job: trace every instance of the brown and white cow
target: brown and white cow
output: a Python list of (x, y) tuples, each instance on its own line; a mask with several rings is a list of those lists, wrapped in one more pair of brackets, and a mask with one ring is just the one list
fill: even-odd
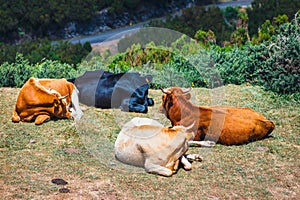
[(21, 121), (26, 122), (30, 122), (34, 120), (36, 125), (39, 125), (43, 123), (53, 117), (58, 118), (69, 118), (71, 117), (78, 121), (82, 115), (82, 112), (79, 105), (78, 96), (78, 91), (74, 85), (74, 84), (69, 82), (65, 79), (40, 79), (32, 77), (23, 85), (20, 91), (16, 102), (12, 118), (13, 122), (17, 123)]
[(177, 172), (180, 161), (186, 171), (191, 169), (191, 163), (188, 161), (201, 161), (200, 155), (194, 154), (185, 155), (188, 149), (188, 141), (194, 137), (194, 133), (186, 130), (189, 128), (181, 126), (175, 126), (171, 128), (165, 128), (163, 125), (156, 121), (148, 118), (143, 118), (135, 117), (124, 125), (117, 138), (115, 144), (115, 155), (118, 160), (124, 163), (145, 168), (147, 172), (166, 176), (170, 176)]
[(262, 115), (249, 108), (237, 108), (226, 106), (215, 106), (207, 107), (194, 105), (188, 100), (191, 98), (190, 89), (184, 89), (173, 87), (174, 88), (161, 89), (163, 93), (162, 100), (162, 104), (159, 108), (159, 112), (164, 113), (171, 122), (172, 126), (182, 125), (187, 127), (194, 123), (192, 130), (196, 132), (194, 139), (195, 141), (204, 140), (211, 140), (224, 145), (235, 145), (244, 144), (253, 141), (259, 140), (264, 138), (272, 132), (275, 127), (274, 123), (268, 120)]

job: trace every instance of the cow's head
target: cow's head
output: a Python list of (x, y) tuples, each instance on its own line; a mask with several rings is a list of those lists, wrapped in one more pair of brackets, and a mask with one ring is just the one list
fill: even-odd
[(190, 88), (184, 89), (176, 87), (172, 87), (174, 88), (162, 89), (161, 87), (162, 93), (163, 91), (162, 99), (162, 103), (159, 107), (159, 112), (164, 114), (167, 116), (172, 106), (178, 104), (178, 98), (188, 100), (191, 98), (191, 94), (188, 92), (192, 89)]
[[(121, 93), (125, 94), (122, 101), (121, 102), (120, 108), (123, 112), (124, 111), (143, 113), (147, 113), (148, 111), (148, 106), (153, 106), (154, 102), (152, 98), (148, 98), (148, 94), (149, 84), (152, 80), (153, 77), (150, 75), (142, 76), (141, 77), (139, 73), (124, 73), (124, 74), (117, 84), (116, 90), (115, 95), (116, 93), (117, 100), (119, 100), (119, 94)], [(125, 87), (121, 85), (125, 83), (126, 89)], [(130, 84), (128, 84), (128, 80), (130, 80)]]
[(50, 92), (53, 97), (53, 115), (58, 118), (70, 118), (69, 106), (67, 102), (66, 97), (69, 95), (61, 96), (61, 94), (55, 90), (51, 89), (49, 89)]

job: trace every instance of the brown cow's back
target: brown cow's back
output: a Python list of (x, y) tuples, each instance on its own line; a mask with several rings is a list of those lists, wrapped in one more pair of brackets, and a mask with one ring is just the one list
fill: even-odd
[(233, 145), (242, 144), (262, 139), (272, 132), (275, 126), (271, 121), (267, 120), (264, 116), (253, 110), (248, 108), (238, 108), (223, 106), (215, 106), (211, 108), (212, 110), (210, 126), (206, 135), (205, 139), (211, 139), (221, 144), (229, 145)]

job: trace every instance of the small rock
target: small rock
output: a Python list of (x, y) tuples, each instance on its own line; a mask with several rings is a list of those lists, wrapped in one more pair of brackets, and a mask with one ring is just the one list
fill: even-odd
[(62, 179), (58, 178), (54, 179), (53, 179), (50, 181), (54, 184), (59, 185), (64, 185), (68, 184), (68, 182)]
[(60, 194), (61, 193), (69, 193), (71, 191), (67, 188), (63, 188), (65, 187), (59, 189)]

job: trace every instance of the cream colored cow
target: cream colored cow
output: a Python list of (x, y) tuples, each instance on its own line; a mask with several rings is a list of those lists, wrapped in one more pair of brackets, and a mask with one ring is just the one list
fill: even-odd
[(200, 155), (196, 154), (185, 155), (188, 149), (188, 141), (194, 138), (194, 133), (189, 131), (188, 132), (188, 127), (179, 126), (175, 126), (171, 128), (165, 128), (163, 125), (156, 121), (148, 118), (141, 118), (137, 117), (126, 123), (119, 134), (115, 143), (115, 156), (120, 161), (135, 166), (144, 167), (147, 172), (166, 176), (170, 176), (177, 172), (180, 161), (186, 171), (191, 169), (191, 163), (188, 161), (195, 161), (193, 160), (201, 161)]

